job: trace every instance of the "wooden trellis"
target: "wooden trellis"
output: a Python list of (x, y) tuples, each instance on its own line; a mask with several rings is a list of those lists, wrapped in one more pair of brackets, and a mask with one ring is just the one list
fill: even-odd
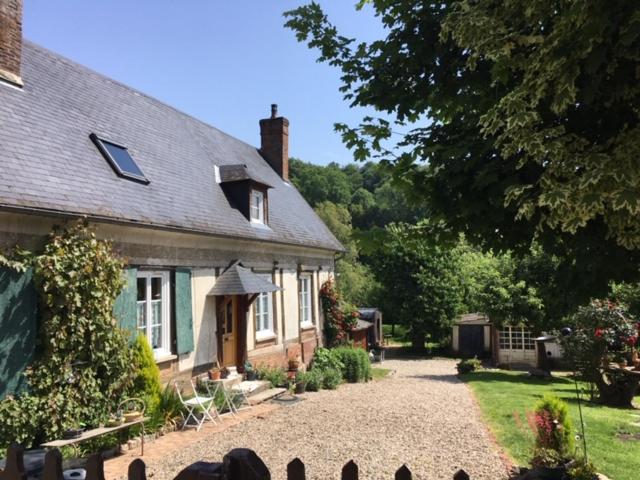
[[(235, 449), (225, 456), (222, 463), (213, 463), (199, 462), (184, 469), (174, 480), (188, 480), (192, 479), (211, 480), (270, 480), (271, 476), (266, 466), (258, 456), (253, 451), (245, 449)], [(12, 446), (8, 449), (5, 469), (0, 472), (0, 480), (26, 480), (27, 476), (25, 470), (23, 458), (24, 450), (18, 446)], [(59, 450), (53, 449), (46, 452), (42, 480), (63, 480), (62, 456)], [(105, 480), (104, 471), (104, 462), (100, 453), (89, 456), (85, 467), (86, 473), (86, 480)], [(287, 480), (306, 480), (305, 465), (299, 458), (295, 458), (287, 466)], [(128, 470), (128, 480), (146, 480), (146, 465), (141, 459), (136, 459), (130, 463)], [(352, 459), (342, 469), (341, 480), (359, 480), (359, 470), (357, 465)], [(395, 472), (395, 480), (413, 480), (413, 475), (407, 466), (403, 465)], [(453, 476), (453, 480), (470, 480), (469, 476), (464, 470), (460, 470)]]

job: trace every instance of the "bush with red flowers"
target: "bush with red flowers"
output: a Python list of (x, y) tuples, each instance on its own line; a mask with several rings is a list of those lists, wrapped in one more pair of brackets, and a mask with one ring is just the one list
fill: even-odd
[(327, 345), (333, 346), (346, 343), (349, 333), (357, 324), (359, 313), (355, 307), (345, 302), (342, 302), (340, 297), (334, 286), (333, 280), (329, 279), (321, 286), (320, 293), (321, 303), (324, 315), (324, 329)]
[(607, 300), (593, 300), (589, 305), (582, 307), (571, 318), (573, 333), (567, 337), (561, 337), (561, 343), (565, 358), (575, 370), (579, 372), (586, 381), (594, 383), (604, 362), (612, 361), (621, 362), (629, 359), (638, 342), (639, 327), (637, 322), (627, 311), (624, 306)]

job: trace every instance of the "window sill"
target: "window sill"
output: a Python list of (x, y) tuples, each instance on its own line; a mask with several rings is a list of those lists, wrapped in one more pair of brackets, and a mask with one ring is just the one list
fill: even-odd
[(276, 342), (276, 334), (273, 332), (269, 332), (262, 335), (256, 335), (255, 339), (256, 347), (261, 346), (275, 344)]
[(160, 354), (159, 356), (155, 358), (155, 363), (158, 364), (165, 363), (170, 361), (175, 360), (179, 357), (178, 356), (173, 354)]
[(314, 329), (316, 328), (314, 323), (310, 322), (305, 322), (300, 324), (300, 329), (303, 330), (309, 330)]

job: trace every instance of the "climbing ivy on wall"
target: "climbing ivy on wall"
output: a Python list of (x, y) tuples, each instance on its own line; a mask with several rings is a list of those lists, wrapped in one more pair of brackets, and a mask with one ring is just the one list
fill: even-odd
[(41, 328), (39, 334), (39, 354), (35, 362), (25, 372), (28, 383), (28, 393), (0, 402), (0, 446), (16, 441), (28, 445), (40, 437), (49, 439), (59, 437), (65, 429), (85, 424), (96, 425), (110, 413), (132, 381), (132, 356), (126, 332), (117, 326), (113, 313), (113, 304), (123, 285), (123, 261), (114, 253), (110, 242), (98, 240), (85, 221), (64, 229), (56, 230), (50, 235), (42, 253), (38, 255), (21, 255), (21, 261), (12, 261), (17, 270), (28, 264), (33, 267), (35, 284), (40, 300)]

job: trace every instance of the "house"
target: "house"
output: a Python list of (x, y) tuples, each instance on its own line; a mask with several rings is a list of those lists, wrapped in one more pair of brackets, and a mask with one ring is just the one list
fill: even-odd
[[(101, 238), (112, 240), (118, 253), (128, 260), (126, 287), (116, 302), (115, 315), (122, 326), (148, 337), (164, 380), (179, 374), (192, 376), (211, 367), (216, 361), (225, 366), (242, 366), (244, 362), (282, 364), (291, 356), (308, 363), (316, 346), (322, 343), (322, 314), (319, 304), (319, 287), (333, 275), (334, 257), (343, 248), (288, 179), (288, 145), (289, 123), (272, 104), (270, 116), (259, 121), (261, 144), (257, 149), (157, 100), (88, 69), (21, 38), (22, 1), (0, 0), (0, 250), (19, 245), (37, 250), (54, 225), (85, 216)], [(0, 397), (21, 387), (21, 373), (33, 356), (37, 326), (37, 300), (29, 273), (19, 274), (5, 269), (0, 273)]]

